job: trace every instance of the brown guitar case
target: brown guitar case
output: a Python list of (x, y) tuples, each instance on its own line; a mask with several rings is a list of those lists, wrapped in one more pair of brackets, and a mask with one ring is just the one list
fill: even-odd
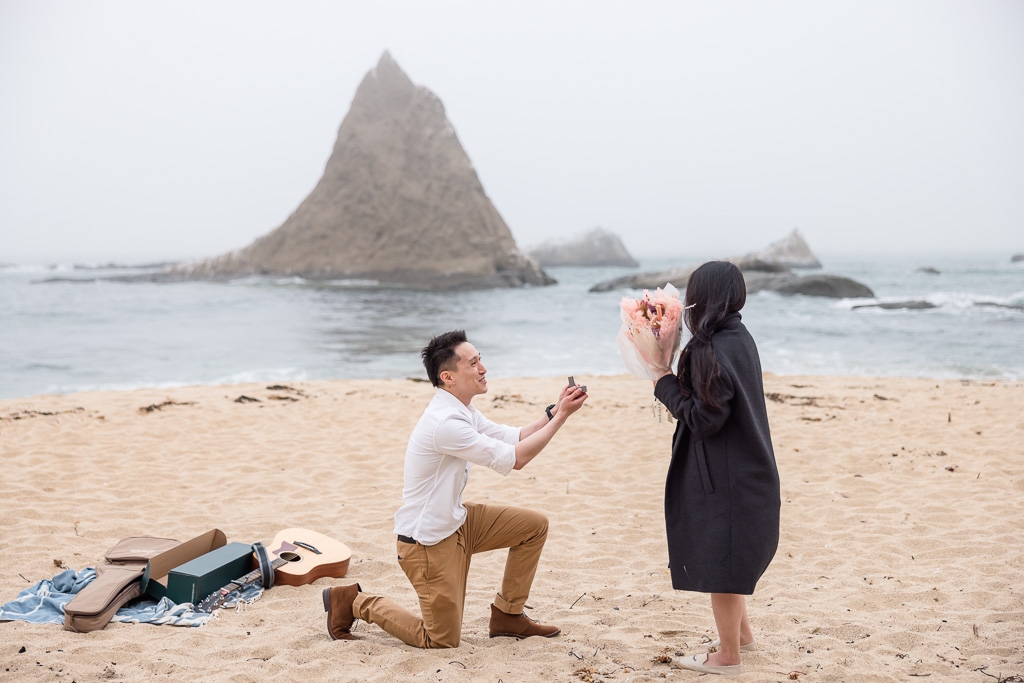
[(97, 578), (84, 587), (65, 607), (64, 629), (76, 632), (90, 632), (104, 628), (120, 607), (130, 600), (141, 595), (141, 578), (150, 558), (180, 545), (179, 540), (149, 537), (130, 537), (122, 540), (106, 553), (104, 562), (96, 567)]

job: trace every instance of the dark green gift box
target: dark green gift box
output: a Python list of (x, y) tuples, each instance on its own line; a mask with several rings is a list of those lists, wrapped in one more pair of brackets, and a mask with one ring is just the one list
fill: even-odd
[(212, 593), (251, 571), (254, 564), (251, 546), (243, 543), (226, 543), (226, 538), (222, 530), (214, 529), (153, 558), (149, 562), (143, 576), (142, 587), (146, 593), (158, 599), (164, 597), (177, 604), (184, 603), (196, 604)]

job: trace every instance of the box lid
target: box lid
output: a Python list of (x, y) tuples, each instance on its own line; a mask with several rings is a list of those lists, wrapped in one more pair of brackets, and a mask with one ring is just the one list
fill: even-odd
[(143, 574), (141, 588), (145, 592), (151, 581), (164, 581), (171, 570), (226, 544), (226, 535), (220, 529), (214, 529), (162, 553), (150, 559)]

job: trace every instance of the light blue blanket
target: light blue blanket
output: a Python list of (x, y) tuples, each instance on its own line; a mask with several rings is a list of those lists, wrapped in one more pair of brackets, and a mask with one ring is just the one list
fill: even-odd
[[(64, 606), (81, 590), (97, 577), (95, 568), (88, 567), (79, 572), (68, 569), (50, 579), (46, 579), (23, 591), (13, 600), (0, 606), (0, 621), (20, 620), (36, 623), (64, 624)], [(118, 610), (111, 621), (116, 622), (163, 624), (199, 627), (212, 618), (213, 614), (194, 612), (191, 603), (174, 604), (164, 597), (158, 601), (145, 595), (127, 603)], [(238, 602), (251, 603), (262, 595), (262, 588), (258, 582), (221, 606), (234, 607)]]

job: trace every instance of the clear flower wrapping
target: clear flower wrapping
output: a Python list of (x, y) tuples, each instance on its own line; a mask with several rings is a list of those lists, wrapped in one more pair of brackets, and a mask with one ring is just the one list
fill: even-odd
[(677, 289), (670, 283), (652, 293), (645, 289), (639, 299), (624, 297), (620, 304), (620, 315), (622, 322), (617, 338), (619, 349), (629, 374), (645, 379), (656, 380), (659, 376), (653, 368), (671, 368), (673, 359), (680, 346), (683, 307)]

